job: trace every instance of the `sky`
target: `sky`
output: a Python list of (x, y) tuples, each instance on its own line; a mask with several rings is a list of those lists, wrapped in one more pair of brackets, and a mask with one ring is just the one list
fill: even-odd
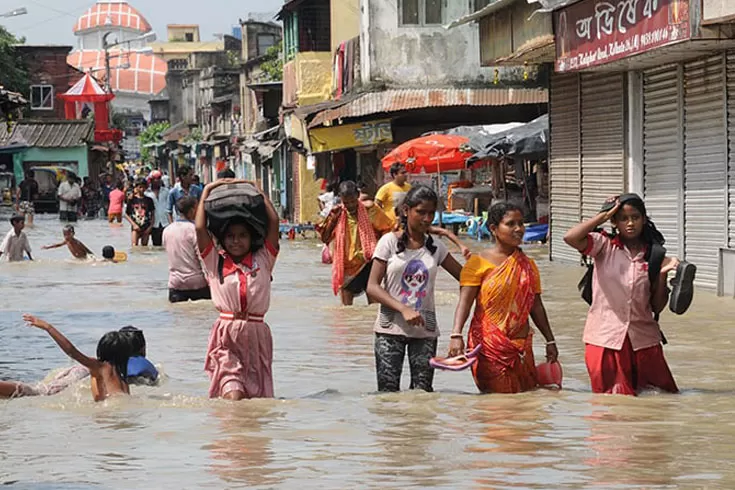
[[(160, 41), (166, 39), (166, 24), (200, 24), (203, 41), (212, 40), (215, 34), (231, 33), (233, 26), (238, 25), (238, 19), (247, 17), (250, 12), (268, 12), (275, 13), (283, 4), (283, 0), (127, 0), (150, 22)], [(22, 7), (28, 10), (28, 15), (8, 18), (0, 18), (0, 24), (19, 37), (24, 36), (28, 44), (61, 44), (76, 45), (76, 39), (71, 30), (77, 20), (96, 0), (0, 0), (0, 14)]]

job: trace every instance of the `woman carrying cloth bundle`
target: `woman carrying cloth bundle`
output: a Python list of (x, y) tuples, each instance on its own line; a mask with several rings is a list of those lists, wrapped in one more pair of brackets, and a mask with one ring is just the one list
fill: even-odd
[(532, 333), (528, 321), (530, 316), (546, 340), (546, 354), (548, 362), (557, 362), (558, 352), (541, 297), (540, 277), (536, 264), (520, 250), (525, 230), (522, 209), (514, 204), (502, 202), (491, 206), (488, 215), (488, 227), (495, 239), (494, 247), (470, 258), (462, 271), (460, 281), (460, 299), (455, 315), (454, 328), (451, 335), (449, 357), (458, 356), (465, 353), (462, 331), (474, 301), (476, 305), (468, 336), (468, 346), (471, 351), (481, 344), (477, 362), (471, 367), (477, 388), (484, 393), (516, 393), (531, 390), (538, 386), (536, 369), (532, 347)]

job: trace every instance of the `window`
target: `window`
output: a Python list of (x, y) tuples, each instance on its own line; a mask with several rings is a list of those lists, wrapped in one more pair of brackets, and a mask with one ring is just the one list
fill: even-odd
[(185, 41), (188, 42), (194, 42), (194, 34), (192, 33), (185, 33)]
[(417, 25), (415, 26), (441, 25), (444, 20), (444, 4), (446, 0), (401, 0), (400, 11), (401, 18), (399, 23), (406, 26)]
[(476, 12), (484, 8), (491, 3), (491, 0), (475, 0), (475, 6), (474, 11)]
[(54, 110), (54, 88), (50, 85), (35, 85), (31, 87), (31, 110)]
[(276, 36), (272, 34), (258, 34), (257, 39), (257, 55), (261, 56), (265, 55), (268, 49), (276, 44)]

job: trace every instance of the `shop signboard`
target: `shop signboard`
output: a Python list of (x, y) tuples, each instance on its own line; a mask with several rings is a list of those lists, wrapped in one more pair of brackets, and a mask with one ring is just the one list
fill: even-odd
[(688, 0), (628, 0), (620, 1), (584, 0), (554, 13), (556, 52), (555, 68), (557, 72), (571, 72), (601, 65), (646, 52), (653, 49), (687, 40), (691, 37)]
[(315, 128), (309, 130), (309, 137), (313, 153), (318, 153), (370, 146), (389, 143), (393, 141), (391, 121), (388, 119), (336, 126)]

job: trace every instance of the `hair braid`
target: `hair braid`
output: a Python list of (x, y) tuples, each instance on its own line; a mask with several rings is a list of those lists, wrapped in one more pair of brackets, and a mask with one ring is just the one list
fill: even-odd
[(397, 253), (401, 253), (405, 251), (407, 247), (409, 242), (408, 219), (406, 213), (401, 213), (401, 217), (400, 219), (403, 232), (400, 237), (398, 241), (397, 248)]

